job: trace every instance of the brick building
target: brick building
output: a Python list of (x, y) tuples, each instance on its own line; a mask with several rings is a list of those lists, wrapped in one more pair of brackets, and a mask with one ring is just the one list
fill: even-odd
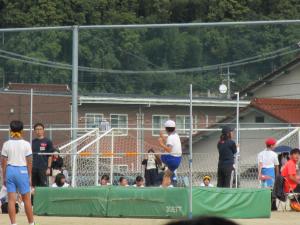
[[(79, 103), (79, 114), (80, 122), (85, 124), (86, 127), (99, 127), (102, 120), (105, 119), (109, 122), (111, 127), (116, 128), (121, 128), (122, 132), (118, 134), (124, 137), (129, 136), (142, 141), (151, 146), (156, 146), (159, 132), (163, 127), (163, 123), (168, 119), (176, 120), (178, 133), (183, 137), (187, 137), (189, 130), (189, 99), (185, 98), (163, 97), (148, 97), (136, 96), (110, 95), (102, 95), (80, 96)], [(196, 98), (193, 101), (193, 117), (195, 129), (204, 128), (214, 124), (228, 115), (232, 114), (236, 109), (236, 102), (231, 100)], [(249, 101), (241, 101), (242, 108), (248, 105)]]
[[(23, 121), (25, 128), (29, 128), (30, 120), (30, 90), (33, 89), (33, 123), (39, 122), (43, 122), (47, 128), (52, 127), (52, 128), (59, 127), (70, 127), (70, 121), (71, 111), (70, 107), (71, 97), (70, 91), (68, 85), (38, 84), (20, 84), (10, 83), (7, 88), (0, 90), (0, 124), (2, 129), (0, 133), (1, 143), (8, 138), (8, 133), (7, 131), (10, 121), (16, 119)], [(54, 144), (58, 145), (67, 141), (70, 140), (70, 136), (69, 132), (57, 131), (49, 131), (47, 135), (52, 137)], [(29, 132), (25, 130), (24, 135), (26, 139), (29, 139)]]

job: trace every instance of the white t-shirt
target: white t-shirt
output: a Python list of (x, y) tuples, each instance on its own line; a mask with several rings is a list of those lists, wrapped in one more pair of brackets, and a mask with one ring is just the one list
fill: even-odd
[(167, 139), (166, 145), (172, 148), (171, 153), (169, 153), (173, 156), (180, 157), (182, 154), (182, 149), (181, 142), (179, 136), (176, 132), (174, 132), (168, 136)]
[(202, 182), (200, 185), (200, 187), (213, 187), (215, 186), (210, 183), (208, 186), (204, 186), (206, 185)]
[[(60, 188), (64, 188), (69, 187), (69, 184), (68, 183), (64, 183), (64, 185)], [(57, 184), (55, 182), (54, 184), (53, 182), (52, 187), (57, 188), (58, 188)]]
[(262, 168), (274, 168), (274, 167), (279, 165), (278, 155), (272, 150), (268, 149), (263, 151), (258, 154), (258, 163), (262, 163)]
[(152, 169), (156, 169), (156, 167), (155, 156), (153, 154), (149, 154), (148, 157), (147, 164), (147, 168), (145, 169), (149, 170)]
[(3, 145), (2, 152), (2, 156), (3, 156), (7, 157), (8, 161), (7, 160), (8, 165), (15, 166), (27, 166), (26, 157), (32, 155), (32, 151), (30, 143), (22, 139), (15, 140), (13, 139), (6, 141)]
[(144, 187), (144, 185), (140, 186), (138, 186), (135, 184), (134, 183), (133, 187), (137, 187), (140, 188)]

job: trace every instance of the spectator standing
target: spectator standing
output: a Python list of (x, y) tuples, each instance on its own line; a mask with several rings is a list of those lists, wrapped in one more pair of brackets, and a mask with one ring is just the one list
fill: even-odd
[(217, 187), (221, 187), (228, 188), (231, 186), (231, 181), (232, 173), (234, 169), (233, 164), (234, 166), (235, 155), (237, 152), (237, 148), (236, 143), (232, 140), (233, 138), (233, 129), (232, 129), (228, 127), (223, 127), (221, 136), (217, 146), (218, 148), (219, 153), (218, 172), (217, 171), (218, 175)]
[(277, 141), (273, 138), (269, 138), (265, 141), (266, 147), (266, 149), (259, 153), (258, 156), (258, 177), (261, 182), (261, 186), (264, 187), (268, 188), (272, 188), (274, 184), (275, 178), (279, 173), (279, 163), (278, 156), (273, 150), (275, 147)]
[(146, 186), (157, 186), (158, 180), (158, 170), (161, 164), (161, 162), (158, 156), (153, 153), (155, 153), (153, 149), (149, 149), (151, 150), (148, 150), (148, 154), (146, 158), (142, 161), (142, 165), (146, 166), (145, 167), (145, 176)]
[(33, 186), (44, 187), (48, 185), (47, 177), (51, 175), (52, 156), (50, 155), (39, 155), (39, 153), (53, 153), (53, 145), (51, 140), (45, 137), (45, 133), (44, 126), (42, 123), (38, 123), (34, 125), (34, 129), (36, 136), (36, 137), (32, 142), (33, 160), (32, 181)]
[(23, 123), (20, 121), (12, 121), (10, 124), (10, 131), (11, 139), (7, 141), (3, 144), (2, 153), (2, 161), (1, 159), (2, 168), (3, 186), (7, 187), (8, 199), (8, 211), (10, 219), (12, 225), (16, 225), (16, 203), (17, 191), (21, 194), (25, 207), (25, 211), (29, 225), (35, 225), (34, 221), (31, 202), (30, 193), (31, 184), (32, 164), (32, 152), (31, 147), (29, 142), (25, 141), (22, 137)]
[(110, 125), (108, 121), (104, 118), (101, 122), (100, 125), (100, 130), (104, 132), (108, 131), (109, 129), (110, 131)]

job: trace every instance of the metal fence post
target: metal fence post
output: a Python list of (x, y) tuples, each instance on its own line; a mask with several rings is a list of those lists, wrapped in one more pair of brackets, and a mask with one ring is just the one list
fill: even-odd
[(99, 135), (100, 137), (99, 132), (99, 130), (97, 130), (96, 135), (97, 140), (96, 147), (96, 153), (97, 151), (96, 160), (96, 167), (95, 182), (95, 186), (99, 185), (98, 184), (99, 178), (99, 162), (100, 146), (99, 141), (100, 143)]
[(192, 84), (190, 84), (190, 126), (189, 143), (189, 218), (192, 218), (192, 204), (193, 206), (192, 199), (193, 181), (193, 176), (192, 172), (193, 170), (192, 166), (193, 154), (193, 140), (192, 142), (193, 134), (193, 118), (192, 103), (193, 99), (192, 92)]

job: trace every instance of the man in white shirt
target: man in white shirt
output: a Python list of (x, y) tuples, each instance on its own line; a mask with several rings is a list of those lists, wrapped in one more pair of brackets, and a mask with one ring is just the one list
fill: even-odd
[(279, 164), (278, 155), (272, 150), (274, 149), (276, 144), (276, 140), (273, 138), (268, 138), (265, 143), (266, 145), (266, 149), (259, 153), (258, 156), (258, 175), (259, 179), (261, 182), (262, 187), (272, 188), (274, 184), (275, 178), (279, 173)]
[(170, 154), (162, 155), (161, 157), (161, 161), (168, 167), (165, 171), (162, 183), (163, 188), (164, 187), (169, 187), (171, 184), (171, 178), (174, 173), (174, 172), (179, 166), (181, 162), (182, 150), (180, 138), (178, 134), (177, 134), (175, 130), (176, 125), (174, 121), (172, 120), (167, 120), (164, 125), (168, 136), (169, 137), (165, 137), (162, 132), (160, 134), (159, 143), (165, 152), (169, 153)]
[(110, 125), (108, 121), (104, 118), (101, 122), (100, 125), (100, 130), (104, 132), (108, 131), (109, 129), (110, 131)]
[(7, 141), (3, 144), (2, 153), (2, 158), (3, 186), (7, 187), (8, 199), (8, 211), (11, 222), (11, 225), (16, 225), (16, 211), (15, 207), (16, 201), (16, 196), (17, 191), (22, 195), (22, 199), (25, 206), (25, 210), (28, 221), (30, 225), (34, 225), (34, 222), (32, 209), (30, 193), (31, 182), (32, 166), (32, 151), (30, 143), (22, 139), (23, 122), (19, 121), (12, 121), (10, 124), (10, 133), (11, 139)]

